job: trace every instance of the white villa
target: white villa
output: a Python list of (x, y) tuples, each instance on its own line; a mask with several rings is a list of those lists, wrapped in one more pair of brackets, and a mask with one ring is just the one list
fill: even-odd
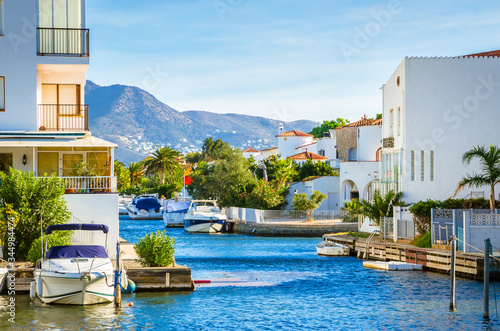
[(340, 200), (342, 205), (347, 201), (354, 199), (362, 200), (371, 199), (373, 181), (377, 179), (379, 167), (379, 162), (382, 149), (382, 143), (381, 139), (382, 131), (382, 120), (370, 120), (365, 115), (362, 119), (344, 126), (336, 128), (337, 134), (337, 151), (340, 161), (339, 181), (340, 183)]
[[(113, 165), (115, 144), (92, 136), (89, 130), (89, 115), (92, 111), (84, 102), (84, 88), (89, 61), (89, 31), (86, 27), (85, 0), (29, 0), (20, 2), (15, 0), (0, 0), (0, 171), (12, 167), (24, 171), (32, 171), (39, 176), (55, 173), (66, 180), (66, 201), (73, 216), (84, 222), (104, 223), (110, 227), (108, 247), (112, 247), (118, 239), (119, 228), (118, 217), (118, 197)], [(83, 162), (96, 174), (88, 177), (78, 176), (73, 169), (74, 165)], [(110, 256), (114, 256), (114, 249), (110, 249)]]
[[(491, 144), (500, 145), (500, 57), (500, 51), (445, 58), (421, 58), (409, 57), (405, 58), (382, 88), (383, 98), (383, 149), (380, 167), (380, 182), (376, 185), (383, 193), (391, 189), (403, 191), (405, 202), (410, 203), (428, 199), (447, 199), (453, 195), (459, 181), (464, 175), (479, 171), (478, 164), (472, 162), (470, 166), (463, 166), (461, 159), (463, 153), (478, 145), (489, 147)], [(489, 187), (463, 189), (456, 198), (485, 196), (489, 200)], [(496, 193), (500, 192), (500, 187), (496, 187)]]

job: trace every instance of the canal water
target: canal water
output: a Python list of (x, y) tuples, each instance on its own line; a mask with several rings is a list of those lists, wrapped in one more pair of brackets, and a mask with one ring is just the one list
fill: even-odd
[[(16, 296), (16, 328), (26, 330), (206, 330), (411, 330), (500, 330), (500, 325), (495, 306), (495, 294), (492, 287), (490, 312), (492, 319), (486, 323), (482, 318), (483, 290), (482, 283), (461, 279), (457, 281), (457, 311), (449, 312), (449, 276), (418, 271), (392, 272), (363, 269), (361, 260), (351, 257), (330, 258), (317, 256), (315, 246), (321, 238), (266, 238), (229, 234), (186, 234), (183, 229), (167, 229), (168, 234), (176, 240), (176, 262), (192, 268), (193, 278), (197, 280), (212, 280), (212, 284), (202, 284), (193, 292), (169, 293), (138, 293), (124, 296), (124, 302), (132, 302), (135, 306), (117, 309), (109, 305), (102, 305), (81, 307), (45, 305), (38, 301), (30, 301), (28, 296)], [(121, 237), (135, 243), (145, 234), (164, 229), (162, 221), (136, 221), (121, 219)], [(9, 297), (0, 297), (1, 313), (0, 330), (13, 327), (7, 320), (5, 305)], [(495, 289), (500, 300), (500, 286)]]

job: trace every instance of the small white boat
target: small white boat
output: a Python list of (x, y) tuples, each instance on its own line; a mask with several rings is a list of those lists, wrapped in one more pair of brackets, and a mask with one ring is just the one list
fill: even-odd
[(128, 215), (128, 213), (127, 206), (132, 203), (133, 199), (133, 196), (128, 196), (124, 195), (124, 196), (119, 198), (118, 206), (119, 214), (120, 215)]
[(161, 220), (163, 217), (164, 208), (161, 205), (156, 196), (152, 195), (144, 195), (138, 197), (134, 199), (132, 203), (127, 206), (127, 209), (129, 217), (134, 220)]
[[(32, 298), (36, 296), (46, 303), (83, 305), (112, 302), (114, 298), (114, 269), (104, 246), (94, 245), (72, 245), (68, 246), (55, 246), (46, 251), (45, 258), (40, 260), (34, 270), (34, 281), (32, 282), (30, 294)], [(75, 230), (102, 231), (107, 234), (108, 226), (101, 224), (62, 224), (49, 226), (46, 231), (46, 236), (57, 230)]]
[(324, 240), (316, 245), (316, 247), (318, 255), (331, 256), (349, 256), (350, 254), (350, 250), (348, 246), (341, 244), (335, 243), (328, 241)]
[(227, 220), (227, 218), (223, 211), (219, 208), (215, 200), (192, 200), (190, 207), (184, 219), (184, 227), (187, 232), (196, 233), (214, 233), (221, 232)]
[(178, 197), (176, 198), (168, 199), (165, 211), (164, 210), (163, 217), (164, 223), (166, 227), (184, 227), (184, 218), (188, 211), (191, 204), (191, 198), (187, 197)]

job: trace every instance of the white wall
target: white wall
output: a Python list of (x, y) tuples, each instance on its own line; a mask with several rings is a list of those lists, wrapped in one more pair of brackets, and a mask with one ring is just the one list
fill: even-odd
[(278, 153), (280, 154), (282, 159), (286, 159), (288, 157), (299, 153), (296, 148), (303, 145), (308, 144), (313, 142), (313, 137), (294, 136), (296, 137), (278, 137)]
[(357, 161), (376, 161), (376, 154), (378, 149), (382, 147), (382, 126), (364, 126), (358, 127), (357, 150)]
[[(345, 184), (349, 181), (354, 183), (358, 189), (359, 195), (359, 200), (364, 200), (364, 196), (367, 194), (368, 187), (374, 178), (374, 172), (379, 170), (379, 162), (359, 162), (353, 161), (355, 162), (340, 162), (340, 196), (339, 200), (342, 207), (346, 201), (350, 201), (350, 194), (349, 190), (346, 191)], [(345, 198), (347, 192), (347, 200)]]
[[(33, 152), (34, 148), (30, 147), (21, 147), (17, 148), (0, 148), (0, 153), (12, 154), (13, 158), (13, 168), (20, 170), (24, 172), (32, 171), (34, 170), (33, 165), (34, 165), (33, 160)], [(23, 158), (23, 155), (26, 155), (27, 162), (24, 166), (22, 162)]]
[[(327, 199), (324, 200), (319, 207), (318, 210), (337, 210), (340, 208), (339, 195), (339, 176), (323, 176), (325, 177), (318, 178), (311, 181), (304, 181), (295, 183), (290, 186), (289, 193), (286, 197), (286, 199), (288, 202), (287, 209), (293, 209), (292, 204), (293, 199), (295, 195), (295, 190), (297, 190), (297, 193), (305, 193), (309, 195), (314, 191), (319, 191), (324, 194), (327, 195)], [(330, 208), (333, 206), (335, 208)]]
[[(77, 217), (86, 222), (100, 224), (104, 224), (109, 227), (109, 231), (107, 245), (109, 254), (111, 258), (114, 258), (116, 254), (116, 243), (119, 238), (118, 194), (65, 194), (64, 197), (67, 203), (67, 205), (72, 214)], [(94, 240), (95, 244), (100, 244), (104, 245), (105, 241), (103, 235), (95, 235)]]
[[(330, 160), (335, 160), (336, 158), (336, 138), (321, 138), (317, 140), (316, 141), (316, 150), (318, 151), (322, 150), (326, 151), (324, 156), (328, 158)], [(319, 152), (314, 152), (317, 153)]]
[[(488, 147), (492, 144), (500, 146), (500, 119), (498, 115), (500, 100), (500, 61), (496, 58), (406, 58), (384, 87), (384, 115), (388, 114), (389, 109), (402, 105), (404, 129), (400, 138), (395, 140), (395, 150), (400, 147), (404, 148), (402, 164), (401, 187), (405, 194), (404, 198), (406, 202), (415, 202), (429, 198), (434, 199), (445, 199), (452, 196), (458, 183), (463, 176), (479, 170), (477, 163), (465, 167), (461, 161), (462, 154), (474, 146), (481, 145)], [(457, 197), (464, 197), (472, 191), (484, 191), (485, 198), (489, 198), (489, 188), (464, 189)], [(415, 151), (415, 180), (411, 181), (411, 150)], [(434, 181), (430, 177), (430, 151), (434, 151)], [(421, 180), (421, 151), (424, 151), (424, 181)], [(384, 137), (388, 136), (387, 127), (388, 122), (384, 116)], [(400, 74), (400, 87), (394, 82)], [(500, 185), (495, 189), (500, 193)]]

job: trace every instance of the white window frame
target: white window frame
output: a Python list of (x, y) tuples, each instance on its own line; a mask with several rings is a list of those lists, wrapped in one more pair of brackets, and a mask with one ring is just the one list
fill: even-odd
[(0, 36), (4, 36), (4, 0), (0, 0)]
[(5, 94), (6, 96), (5, 89), (5, 76), (0, 76), (0, 112), (5, 112)]
[(411, 153), (411, 181), (414, 181), (415, 179), (415, 151), (412, 150)]
[(425, 179), (425, 152), (423, 151), (421, 151), (421, 181), (424, 181)]
[(430, 152), (430, 181), (434, 181), (434, 177), (435, 175), (434, 171), (435, 159), (434, 151), (432, 149)]

